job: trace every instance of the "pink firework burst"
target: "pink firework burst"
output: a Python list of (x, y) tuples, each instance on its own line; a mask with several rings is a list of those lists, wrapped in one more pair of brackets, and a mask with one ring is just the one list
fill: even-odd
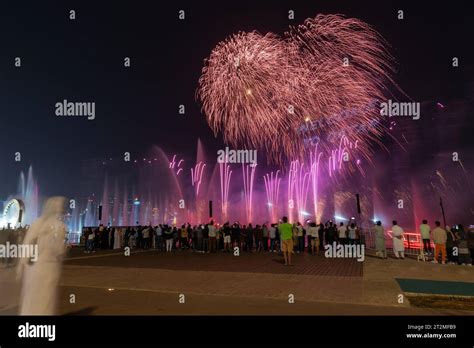
[[(337, 148), (342, 137), (350, 143), (358, 143), (357, 158), (371, 159), (373, 143), (379, 143), (384, 132), (377, 103), (385, 98), (388, 85), (395, 85), (391, 77), (393, 70), (393, 57), (388, 53), (386, 41), (369, 25), (360, 20), (337, 15), (320, 15), (305, 21), (302, 25), (291, 27), (283, 37), (270, 33), (264, 35), (254, 32), (233, 35), (215, 47), (206, 61), (199, 82), (197, 94), (208, 122), (215, 134), (222, 133), (225, 141), (235, 147), (256, 148), (265, 151), (270, 162), (281, 163), (285, 160), (302, 159), (310, 154), (314, 146), (306, 146), (307, 139), (319, 144), (319, 151), (329, 156), (332, 149)], [(348, 171), (352, 171), (357, 166), (348, 166)]]
[[(288, 54), (285, 42), (275, 35), (270, 33), (265, 35), (254, 32), (246, 33), (240, 32), (217, 45), (207, 60), (201, 77), (199, 81), (198, 98), (202, 101), (203, 107), (208, 123), (215, 133), (222, 132), (225, 141), (237, 146), (242, 145), (251, 148), (259, 148), (266, 149), (269, 154), (278, 155), (277, 143), (267, 140), (275, 137), (283, 129), (291, 128), (292, 124), (290, 105), (294, 104), (294, 84), (298, 83), (299, 67), (291, 63), (292, 56)], [(290, 143), (290, 134), (283, 133), (284, 143)]]

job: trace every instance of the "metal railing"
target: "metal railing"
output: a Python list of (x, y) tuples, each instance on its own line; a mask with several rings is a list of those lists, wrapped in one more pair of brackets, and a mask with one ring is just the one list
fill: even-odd
[[(404, 234), (404, 245), (405, 249), (404, 251), (405, 255), (413, 255), (418, 256), (422, 252), (423, 248), (423, 243), (420, 233), (406, 232)], [(361, 243), (363, 243), (367, 249), (375, 249), (375, 231), (372, 229), (368, 229), (361, 233)], [(393, 231), (389, 230), (385, 232), (385, 245), (387, 250), (393, 251), (393, 239), (392, 232)], [(434, 249), (434, 245), (432, 241), (430, 241), (432, 249)]]

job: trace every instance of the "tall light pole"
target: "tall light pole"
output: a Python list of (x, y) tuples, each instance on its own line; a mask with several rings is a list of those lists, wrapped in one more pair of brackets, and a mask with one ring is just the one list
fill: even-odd
[(444, 223), (444, 227), (446, 227), (447, 226), (445, 214), (442, 198), (440, 196), (440, 205), (443, 218)]

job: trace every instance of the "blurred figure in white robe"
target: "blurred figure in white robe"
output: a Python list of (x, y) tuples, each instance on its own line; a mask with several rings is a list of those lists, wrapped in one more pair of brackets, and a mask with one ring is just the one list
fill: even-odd
[(28, 259), (21, 259), (17, 271), (17, 276), (22, 279), (22, 285), (19, 314), (22, 315), (52, 315), (57, 314), (57, 294), (63, 259), (66, 248), (65, 249), (66, 226), (63, 221), (65, 210), (66, 199), (63, 197), (52, 197), (47, 200), (44, 206), (42, 214), (31, 226), (27, 233), (23, 242), (25, 244), (37, 244), (38, 248), (38, 257), (36, 262), (32, 262)]
[(114, 242), (113, 249), (119, 249), (121, 248), (122, 232), (122, 228), (118, 227), (116, 227), (115, 230), (114, 238)]

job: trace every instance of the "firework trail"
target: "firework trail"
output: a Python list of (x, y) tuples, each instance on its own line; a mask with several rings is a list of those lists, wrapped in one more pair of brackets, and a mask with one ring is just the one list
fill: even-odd
[(253, 189), (255, 174), (256, 164), (242, 164), (243, 179), (244, 193), (246, 212), (247, 223), (251, 223), (253, 218), (252, 213)]
[(387, 84), (392, 84), (393, 59), (387, 50), (385, 41), (371, 26), (359, 20), (338, 15), (319, 15), (298, 26), (290, 27), (283, 37), (270, 33), (264, 35), (254, 32), (235, 34), (216, 46), (206, 61), (199, 82), (197, 94), (208, 122), (215, 134), (222, 132), (225, 142), (237, 147), (264, 149), (270, 162), (281, 163), (285, 160), (302, 159), (311, 149), (305, 149), (305, 137), (318, 139), (321, 153), (329, 153), (344, 136), (352, 143), (359, 142), (357, 151), (364, 159), (372, 156), (371, 143), (379, 143), (384, 130), (381, 124), (379, 109), (366, 107), (385, 99), (384, 92)]
[(169, 168), (175, 170), (176, 170), (176, 174), (177, 176), (182, 172), (183, 168), (181, 168), (181, 166), (184, 161), (185, 160), (181, 159), (177, 162), (176, 161), (176, 155), (173, 155), (172, 159), (169, 163)]
[(298, 221), (301, 222), (304, 220), (305, 209), (306, 207), (307, 197), (310, 180), (310, 172), (304, 171), (304, 163), (297, 160), (291, 162), (290, 166), (289, 175), (289, 180), (288, 185), (293, 186), (292, 191), (295, 195), (298, 212)]
[(296, 173), (295, 172), (293, 166), (293, 162), (291, 162), (290, 168), (288, 172), (287, 190), (288, 206), (288, 220), (291, 224), (293, 221), (293, 212), (295, 204), (294, 199), (294, 182)]
[(196, 164), (194, 168), (191, 168), (191, 177), (192, 185), (195, 189), (195, 197), (197, 198), (199, 194), (199, 190), (201, 185), (203, 173), (205, 168), (206, 164), (201, 161), (200, 162)]
[[(328, 157), (328, 173), (330, 177), (339, 172), (345, 169), (351, 171), (355, 170), (354, 166), (360, 166), (360, 159), (355, 159), (354, 161), (350, 161), (350, 158), (356, 156), (358, 148), (359, 140), (357, 140), (353, 143), (354, 142), (349, 141), (348, 137), (344, 135), (340, 139), (338, 147), (335, 149), (330, 150), (330, 154)], [(343, 167), (343, 163), (347, 163), (347, 167)], [(358, 170), (361, 171), (361, 169)]]
[(227, 219), (228, 207), (228, 203), (229, 189), (232, 172), (230, 169), (230, 165), (226, 163), (219, 163), (220, 176), (221, 194), (222, 221), (226, 221)]
[(269, 206), (270, 214), (270, 218), (272, 223), (276, 222), (278, 217), (278, 201), (281, 179), (279, 176), (280, 171), (278, 170), (274, 173), (275, 172), (268, 173), (264, 175), (264, 180), (266, 192), (267, 200)]
[(311, 184), (313, 196), (313, 202), (315, 222), (320, 222), (321, 214), (318, 209), (319, 204), (318, 200), (319, 186), (319, 179), (320, 161), (322, 154), (321, 152), (318, 152), (318, 145), (317, 143), (315, 149), (310, 155), (310, 174)]
[(464, 165), (463, 165), (461, 160), (459, 158), (458, 162), (462, 170), (465, 177), (470, 191), (472, 192), (472, 189), (470, 177), (468, 175), (466, 170), (465, 169)]
[(128, 220), (129, 215), (128, 208), (127, 185), (124, 186), (123, 194), (122, 209), (122, 213), (121, 226), (128, 226), (129, 221)]

